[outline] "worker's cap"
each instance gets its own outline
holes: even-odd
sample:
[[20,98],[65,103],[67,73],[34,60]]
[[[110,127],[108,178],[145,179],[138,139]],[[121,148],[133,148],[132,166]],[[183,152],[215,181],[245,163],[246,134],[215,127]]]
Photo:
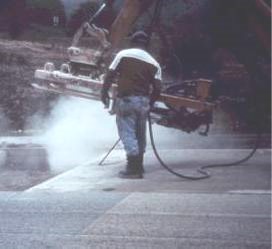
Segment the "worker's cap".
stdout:
[[149,38],[147,34],[143,31],[137,31],[131,35],[130,38],[131,42],[136,43],[148,44]]

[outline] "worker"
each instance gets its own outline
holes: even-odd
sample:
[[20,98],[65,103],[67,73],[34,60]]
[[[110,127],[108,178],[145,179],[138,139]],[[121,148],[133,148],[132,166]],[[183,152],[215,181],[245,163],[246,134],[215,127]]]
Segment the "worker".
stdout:
[[119,173],[120,178],[135,179],[143,178],[144,169],[143,162],[146,144],[146,125],[149,111],[160,95],[161,83],[162,76],[161,73],[161,68],[158,62],[146,51],[148,46],[149,38],[145,32],[141,31],[137,31],[130,37],[132,46],[128,49],[121,50],[116,56],[110,65],[105,77],[101,94],[101,100],[107,108],[110,100],[108,92],[115,78],[117,85],[117,97],[115,100],[114,109],[119,136],[124,146],[127,157],[127,164],[125,169]]

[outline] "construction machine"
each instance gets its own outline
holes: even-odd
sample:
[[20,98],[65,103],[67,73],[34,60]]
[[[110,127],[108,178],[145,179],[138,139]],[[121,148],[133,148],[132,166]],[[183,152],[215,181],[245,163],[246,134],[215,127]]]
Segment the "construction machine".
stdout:
[[[154,26],[158,24],[158,20],[162,4],[162,0],[124,0],[121,9],[111,25],[108,29],[101,28],[95,25],[95,20],[112,1],[105,1],[88,22],[83,23],[74,36],[72,41],[72,45],[68,50],[69,63],[64,63],[58,71],[53,63],[47,62],[43,69],[39,69],[35,71],[35,82],[31,85],[36,89],[45,91],[91,99],[99,100],[103,82],[103,76],[111,59],[121,46],[122,41],[127,37],[131,30],[133,25],[146,9],[150,8],[154,8],[154,14],[148,31],[151,37]],[[212,80],[196,77],[178,82],[174,80],[168,84],[163,84],[162,93],[154,108],[152,110],[152,118],[157,124],[178,129],[187,132],[200,131],[200,135],[208,135],[209,127],[213,120],[213,112],[216,105],[211,96],[211,88],[213,84]],[[84,34],[87,34],[97,41],[99,45],[94,48],[85,48],[79,46],[79,41]],[[114,83],[110,94],[114,100],[116,86]]]

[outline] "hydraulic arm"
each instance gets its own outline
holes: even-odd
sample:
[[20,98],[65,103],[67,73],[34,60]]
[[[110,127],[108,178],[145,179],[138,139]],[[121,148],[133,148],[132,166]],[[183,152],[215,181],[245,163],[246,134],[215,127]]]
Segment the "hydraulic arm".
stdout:
[[[69,63],[61,66],[60,70],[57,71],[53,63],[46,63],[43,69],[36,70],[35,75],[35,81],[32,85],[35,89],[96,100],[100,99],[100,92],[102,87],[103,75],[103,69],[106,63],[101,62],[105,56],[111,55],[120,44],[123,39],[127,36],[133,24],[145,9],[149,8],[156,0],[143,1],[145,0],[125,0],[121,9],[111,26],[109,30],[102,29],[93,24],[93,19],[102,12],[106,5],[102,5],[94,16],[86,23],[82,24],[76,33],[72,42],[72,46],[68,50]],[[212,122],[212,113],[215,105],[210,100],[210,89],[212,82],[206,79],[193,79],[181,82],[177,85],[164,87],[160,98],[156,106],[152,111],[154,120],[159,124],[169,127],[173,127],[188,132],[195,131],[201,126],[205,126],[204,135],[206,135]],[[78,42],[84,33],[99,41],[101,45],[94,49],[78,47]],[[113,84],[111,97],[115,97],[114,90],[116,86]]]

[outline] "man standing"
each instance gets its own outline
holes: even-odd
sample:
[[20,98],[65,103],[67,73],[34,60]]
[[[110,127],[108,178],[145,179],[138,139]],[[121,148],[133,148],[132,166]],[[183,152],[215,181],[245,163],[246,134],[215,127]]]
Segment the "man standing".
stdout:
[[119,136],[124,146],[127,156],[127,165],[125,170],[120,172],[119,177],[124,178],[133,179],[142,178],[144,170],[143,165],[143,157],[145,152],[146,142],[146,124],[150,108],[158,98],[160,94],[161,76],[161,68],[158,62],[146,51],[149,39],[146,33],[142,31],[138,31],[131,36],[132,48],[123,50],[118,53],[110,66],[104,80],[103,88],[101,94],[101,99],[105,106],[109,106],[109,96],[108,91],[114,79],[117,79],[117,97],[115,101],[114,109],[116,114],[116,119]]

